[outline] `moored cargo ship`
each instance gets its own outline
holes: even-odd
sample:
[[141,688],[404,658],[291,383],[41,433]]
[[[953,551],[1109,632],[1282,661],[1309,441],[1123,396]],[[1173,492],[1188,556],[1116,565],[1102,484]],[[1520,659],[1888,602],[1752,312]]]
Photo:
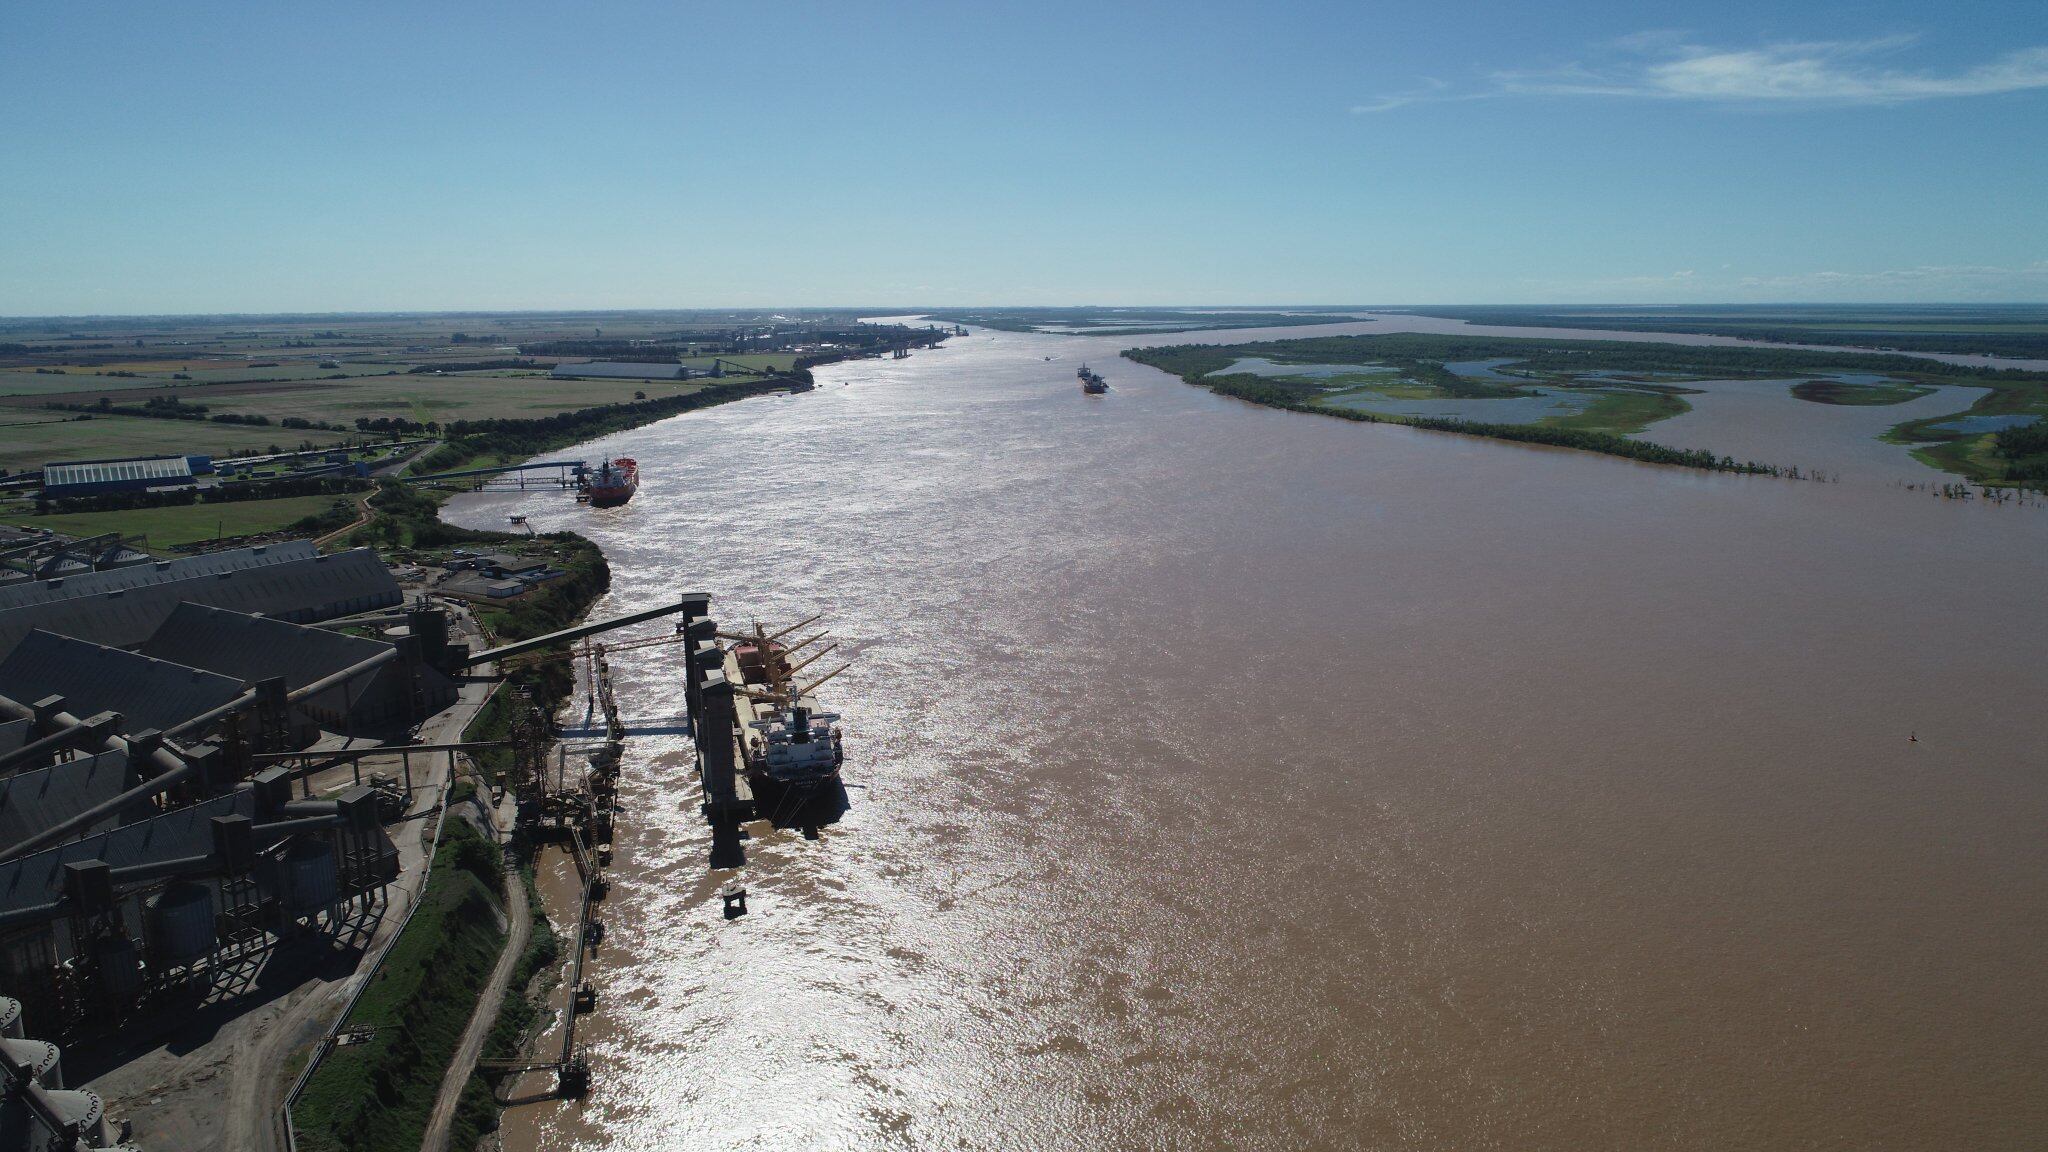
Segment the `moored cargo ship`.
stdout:
[[823,788],[837,781],[844,758],[837,714],[820,712],[812,698],[799,696],[761,714],[747,726],[759,734],[746,741],[746,768],[758,787],[767,783],[798,795]]
[[614,507],[626,504],[637,490],[638,476],[636,459],[622,458],[604,460],[598,469],[586,474],[583,481],[583,498],[593,507]]
[[825,630],[805,638],[790,640],[791,634],[819,619],[813,616],[771,634],[757,622],[750,633],[719,633],[721,638],[732,641],[729,666],[738,671],[752,705],[752,719],[743,722],[752,732],[741,732],[745,770],[757,794],[771,790],[787,797],[805,797],[838,784],[843,755],[837,714],[821,711],[811,691],[844,671],[848,664],[801,684],[796,675],[838,647],[831,643],[803,657],[796,654],[830,635]]

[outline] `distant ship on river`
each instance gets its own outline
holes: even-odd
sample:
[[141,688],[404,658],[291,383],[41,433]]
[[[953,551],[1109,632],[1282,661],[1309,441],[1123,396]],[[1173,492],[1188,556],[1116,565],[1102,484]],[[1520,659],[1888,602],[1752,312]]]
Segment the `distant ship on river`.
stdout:
[[1084,364],[1079,368],[1078,375],[1082,390],[1088,394],[1102,394],[1107,392],[1108,388],[1106,380],[1099,374],[1094,372]]

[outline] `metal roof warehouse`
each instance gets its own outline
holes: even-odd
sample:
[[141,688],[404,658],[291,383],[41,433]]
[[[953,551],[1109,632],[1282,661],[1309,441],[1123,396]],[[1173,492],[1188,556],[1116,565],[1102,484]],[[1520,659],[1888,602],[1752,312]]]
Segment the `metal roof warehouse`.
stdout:
[[206,467],[207,459],[180,455],[119,460],[84,461],[46,464],[43,471],[44,493],[53,497],[190,485],[195,484],[195,473]]

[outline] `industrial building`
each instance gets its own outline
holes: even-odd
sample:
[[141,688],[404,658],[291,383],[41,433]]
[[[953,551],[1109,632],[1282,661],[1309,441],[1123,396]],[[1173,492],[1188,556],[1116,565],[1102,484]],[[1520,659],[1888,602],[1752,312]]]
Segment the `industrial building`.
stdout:
[[42,530],[25,530],[0,526],[0,586],[76,575],[152,562],[155,558],[134,545],[138,541],[114,532],[83,538],[73,538]]
[[[225,794],[0,862],[0,984],[34,1010],[73,1016],[135,1001],[152,981],[189,978],[195,965],[236,944],[258,944],[261,931],[328,914],[344,901],[365,896],[397,876],[397,851],[378,822],[372,788],[352,788],[335,800],[293,800],[287,770],[273,768]],[[67,983],[89,978],[107,999],[66,1004]],[[52,1018],[42,1026],[66,1026],[63,1018]]]
[[584,379],[664,380],[671,381],[687,380],[691,375],[690,369],[677,363],[599,362],[559,364],[551,370],[551,378],[561,380]]
[[313,558],[320,554],[311,541],[293,541],[280,544],[239,548],[175,559],[152,559],[149,563],[0,586],[0,611],[35,604],[189,578]]
[[[428,662],[411,627],[400,626],[395,641],[371,639],[188,602],[178,605],[138,653],[223,675],[241,686],[276,679],[290,692],[362,665],[399,646],[413,645],[405,660],[392,659],[353,680],[341,682],[296,703],[295,728],[309,736],[308,728],[321,727],[351,733],[410,724],[454,701],[457,692],[451,680]],[[0,661],[0,695],[5,695],[5,663]]]
[[9,652],[37,628],[113,647],[135,647],[147,641],[182,603],[196,603],[298,623],[310,623],[401,605],[404,594],[374,551],[364,548],[325,556],[313,553],[309,543],[301,553],[291,545],[223,553],[0,588],[0,653]]
[[[18,1001],[34,1027],[62,1037],[104,1035],[128,1014],[185,988],[217,986],[215,973],[256,963],[286,934],[336,924],[363,913],[397,872],[397,851],[379,824],[375,789],[357,786],[320,800],[292,797],[294,773],[268,764],[318,742],[329,731],[396,738],[456,698],[450,672],[468,650],[449,644],[446,617],[425,603],[408,608],[389,570],[366,548],[323,557],[309,544],[295,542],[0,585],[0,992]],[[20,1145],[11,1135],[40,1116],[14,1090],[0,1116],[0,1152]],[[0,1075],[20,1079],[0,1043]],[[345,628],[311,626],[345,617]]]
[[55,498],[194,486],[198,476],[213,471],[211,457],[176,455],[125,459],[47,463],[43,470],[43,495]]
[[80,715],[118,712],[133,731],[167,731],[231,702],[245,691],[244,681],[47,631],[35,630],[0,661],[0,697],[32,702],[54,695],[64,697]]
[[[102,1034],[129,1013],[185,989],[210,986],[227,967],[257,963],[287,933],[342,923],[366,911],[397,872],[397,850],[380,826],[376,790],[354,786],[329,799],[293,798],[294,772],[265,762],[315,743],[325,726],[371,726],[396,736],[454,696],[448,677],[422,660],[427,654],[451,668],[467,651],[448,644],[445,617],[425,606],[364,621],[388,637],[372,639],[188,602],[176,604],[138,652],[34,628],[0,662],[0,991],[19,1000],[38,1029],[69,1036]],[[11,611],[60,610],[74,601],[57,601]],[[206,577],[231,583],[248,569]]]

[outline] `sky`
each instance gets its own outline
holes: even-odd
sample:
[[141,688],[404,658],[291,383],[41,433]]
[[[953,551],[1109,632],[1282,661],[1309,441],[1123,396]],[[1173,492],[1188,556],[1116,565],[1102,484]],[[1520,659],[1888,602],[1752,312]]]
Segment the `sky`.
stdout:
[[1184,3],[559,3],[247,4],[9,0],[0,7],[0,315],[559,308],[992,304],[1311,304],[2048,300],[2048,5],[2036,0],[1921,2]]

